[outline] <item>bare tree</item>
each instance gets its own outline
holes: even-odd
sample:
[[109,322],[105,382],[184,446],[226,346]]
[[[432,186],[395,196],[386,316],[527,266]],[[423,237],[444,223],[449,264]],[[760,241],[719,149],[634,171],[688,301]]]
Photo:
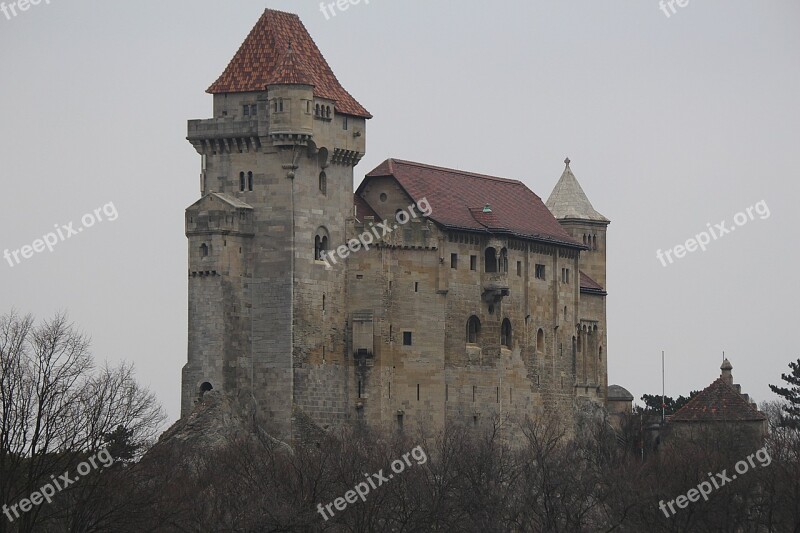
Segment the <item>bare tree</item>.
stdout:
[[[94,372],[89,337],[76,329],[62,312],[37,325],[30,315],[22,317],[13,311],[0,317],[0,498],[9,506],[33,493],[102,447],[119,427],[124,428],[129,445],[135,448],[147,445],[154,436],[165,416],[152,394],[134,382],[132,366],[124,364],[116,369],[105,367],[98,373]],[[63,519],[63,512],[55,501],[53,505],[39,505],[15,518],[12,529],[24,532],[43,528],[43,523],[56,518]],[[0,531],[4,531],[13,524],[4,518],[0,523]],[[64,498],[77,487],[71,487],[58,497]],[[86,486],[90,481],[84,479],[80,485]]]

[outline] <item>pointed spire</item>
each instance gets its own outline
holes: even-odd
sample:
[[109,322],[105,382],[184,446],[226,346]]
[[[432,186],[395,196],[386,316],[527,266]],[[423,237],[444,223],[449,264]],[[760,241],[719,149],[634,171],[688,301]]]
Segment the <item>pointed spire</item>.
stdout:
[[565,169],[546,203],[552,214],[558,219],[571,219],[588,220],[609,223],[608,219],[595,210],[570,168],[571,160],[567,157],[564,162]]

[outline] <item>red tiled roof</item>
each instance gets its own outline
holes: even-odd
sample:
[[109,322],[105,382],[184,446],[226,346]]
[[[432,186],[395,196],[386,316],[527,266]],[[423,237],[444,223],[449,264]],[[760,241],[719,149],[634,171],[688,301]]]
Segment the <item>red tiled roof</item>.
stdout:
[[[336,112],[361,117],[372,118],[368,111],[351,96],[341,85],[300,19],[297,15],[268,9],[264,13],[243,43],[221,76],[206,91],[212,94],[263,91],[268,84],[296,83],[296,79],[302,78],[314,85],[314,95],[334,101]],[[306,74],[296,78],[296,74],[287,75],[285,55],[291,45],[295,57],[290,59],[296,68]]]
[[605,288],[591,278],[582,271],[580,271],[580,287],[583,292],[600,293],[606,294]]
[[[578,248],[585,247],[571,238],[550,212],[539,197],[519,181],[483,175],[400,160],[388,159],[368,174],[358,189],[359,194],[370,178],[392,176],[415,202],[426,197],[432,209],[431,219],[437,223],[448,228],[497,233],[507,233],[528,238],[559,243]],[[491,213],[483,213],[486,203],[491,207]]]
[[278,63],[273,72],[273,76],[270,83],[274,84],[307,85],[314,85],[313,80],[307,68],[296,54],[290,44],[288,49]]
[[373,216],[375,221],[379,221],[382,219],[380,217],[362,197],[357,194],[354,194],[355,217],[358,222],[364,222],[364,216]]
[[674,414],[670,417],[670,422],[695,422],[718,421],[756,421],[767,420],[766,416],[751,405],[730,385],[721,376],[708,387],[699,393]]

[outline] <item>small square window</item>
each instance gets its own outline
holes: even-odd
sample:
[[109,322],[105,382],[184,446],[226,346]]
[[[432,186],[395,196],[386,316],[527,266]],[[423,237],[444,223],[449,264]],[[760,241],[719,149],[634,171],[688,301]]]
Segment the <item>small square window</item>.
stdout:
[[250,106],[248,105],[244,105],[243,108],[243,112],[244,116],[249,116],[250,112]]
[[475,255],[471,255],[470,258],[470,270],[475,271],[477,270],[477,256]]
[[258,115],[258,113],[257,104],[254,104],[250,106],[250,115],[254,117]]
[[562,268],[562,282],[566,284],[569,284],[570,272],[570,270],[566,268]]
[[411,332],[405,331],[407,332],[403,332],[403,345],[406,346],[411,346],[412,344],[412,332]]
[[540,264],[536,264],[535,267],[535,278],[538,279],[544,280],[546,279],[545,272],[545,265]]
[[452,270],[453,269],[457,269],[458,255],[457,253],[452,253],[451,255],[451,259],[450,261]]

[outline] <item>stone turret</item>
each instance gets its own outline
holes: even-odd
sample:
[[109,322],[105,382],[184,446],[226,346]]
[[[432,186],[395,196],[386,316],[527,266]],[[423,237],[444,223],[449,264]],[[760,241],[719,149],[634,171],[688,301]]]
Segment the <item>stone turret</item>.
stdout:
[[546,203],[548,208],[565,229],[573,238],[587,247],[587,251],[581,253],[580,268],[584,273],[606,290],[606,244],[607,228],[611,221],[598,212],[592,205],[570,167],[571,162],[568,157],[565,161],[565,168],[559,180]]
[[723,362],[720,368],[721,370],[721,379],[729,385],[733,386],[734,384],[732,374],[732,365],[726,357]]
[[310,74],[295,53],[290,42],[286,52],[274,69],[273,77],[267,86],[271,118],[269,126],[269,134],[274,146],[285,146],[304,145],[313,137],[314,107],[314,85]]

